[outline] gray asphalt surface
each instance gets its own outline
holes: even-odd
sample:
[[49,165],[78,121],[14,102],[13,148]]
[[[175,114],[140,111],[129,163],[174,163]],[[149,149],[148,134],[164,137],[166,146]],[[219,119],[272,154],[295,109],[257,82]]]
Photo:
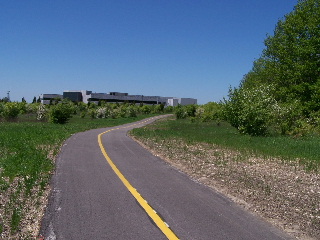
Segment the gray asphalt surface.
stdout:
[[[112,170],[100,150],[97,139],[99,134],[111,128],[92,130],[76,134],[66,141],[56,162],[56,171],[52,179],[52,190],[46,212],[43,219],[40,233],[47,239],[64,239],[69,240],[78,239],[94,239],[147,240],[168,239],[157,227]],[[186,175],[175,169],[159,158],[151,154],[130,138],[126,134],[132,124],[127,124],[128,128],[112,131],[102,136],[103,144],[109,156],[126,178],[159,214],[180,239],[214,240],[237,239],[273,239],[292,239],[276,228],[247,212],[227,198],[207,187],[192,180]]]

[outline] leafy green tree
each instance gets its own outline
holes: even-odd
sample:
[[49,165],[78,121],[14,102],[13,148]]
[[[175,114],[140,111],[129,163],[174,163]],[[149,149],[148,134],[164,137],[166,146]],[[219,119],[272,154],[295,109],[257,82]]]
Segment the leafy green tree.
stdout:
[[[299,127],[303,132],[306,129],[312,129],[312,125],[316,128],[319,123],[318,118],[320,110],[320,0],[300,0],[297,4],[292,12],[286,15],[283,19],[279,20],[275,28],[273,35],[269,35],[265,40],[265,48],[262,53],[261,57],[254,62],[251,71],[245,75],[238,89],[230,91],[229,100],[225,102],[225,115],[230,123],[244,133],[255,135],[265,134],[270,128],[274,128],[283,133],[295,133],[299,132]],[[268,88],[267,93],[257,95],[259,87],[261,89]],[[275,100],[276,106],[273,101],[268,103],[267,98]]]
[[320,110],[320,104],[319,100],[320,92],[320,14],[320,0],[300,0],[292,12],[288,14],[277,23],[274,34],[267,37],[265,41],[265,48],[260,58],[255,61],[252,69],[244,78],[241,85],[243,87],[250,87],[262,84],[272,84],[276,86],[274,93],[275,98],[283,102],[288,102],[296,99],[300,101],[301,105],[305,106],[304,114],[308,116],[311,112]]

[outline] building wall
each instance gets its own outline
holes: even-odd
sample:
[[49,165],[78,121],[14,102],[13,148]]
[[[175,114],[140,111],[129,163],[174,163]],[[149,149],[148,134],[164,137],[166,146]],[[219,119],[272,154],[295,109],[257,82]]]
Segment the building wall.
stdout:
[[179,98],[179,104],[184,105],[198,104],[197,103],[197,99],[189,98]]
[[50,104],[50,102],[54,100],[59,98],[62,99],[63,99],[63,95],[59,94],[42,94],[39,96],[42,104]]
[[133,95],[128,95],[128,93],[111,92],[109,93],[92,93],[92,91],[82,90],[64,90],[63,95],[57,94],[41,94],[40,97],[42,104],[49,104],[51,99],[60,98],[68,98],[72,101],[77,102],[85,102],[83,103],[93,102],[98,103],[101,99],[107,102],[111,102],[115,103],[118,102],[122,102],[151,104],[163,104],[167,106],[176,106],[179,104],[184,105],[193,104],[197,104],[197,99],[189,98],[181,98],[165,97],[155,96]]

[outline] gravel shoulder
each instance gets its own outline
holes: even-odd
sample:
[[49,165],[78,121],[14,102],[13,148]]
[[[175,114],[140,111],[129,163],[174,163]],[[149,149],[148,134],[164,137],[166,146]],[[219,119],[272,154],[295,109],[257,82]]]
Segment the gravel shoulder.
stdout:
[[223,148],[212,144],[200,143],[193,144],[187,143],[180,139],[175,139],[137,138],[130,135],[136,141],[155,155],[159,156],[176,168],[184,172],[197,181],[221,192],[246,209],[262,217],[276,226],[298,239],[320,239],[320,173],[307,172],[296,162],[284,162],[278,159],[265,159],[257,157],[251,157],[247,158],[240,155],[240,153]]

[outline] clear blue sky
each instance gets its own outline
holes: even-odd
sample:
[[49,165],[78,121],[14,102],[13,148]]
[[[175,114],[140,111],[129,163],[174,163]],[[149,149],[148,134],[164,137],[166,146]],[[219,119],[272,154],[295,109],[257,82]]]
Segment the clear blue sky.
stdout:
[[11,100],[20,101],[23,96],[29,102],[36,96],[45,93],[61,93],[65,90],[91,90],[95,92],[104,92],[115,91],[133,94],[197,98],[200,105],[211,101],[218,101],[227,96],[229,86],[237,87],[244,74],[251,69],[253,61],[259,57],[264,47],[263,43],[267,33],[272,34],[278,20],[293,10],[298,0],[126,0],[0,0],[0,98],[4,98],[9,90]]

